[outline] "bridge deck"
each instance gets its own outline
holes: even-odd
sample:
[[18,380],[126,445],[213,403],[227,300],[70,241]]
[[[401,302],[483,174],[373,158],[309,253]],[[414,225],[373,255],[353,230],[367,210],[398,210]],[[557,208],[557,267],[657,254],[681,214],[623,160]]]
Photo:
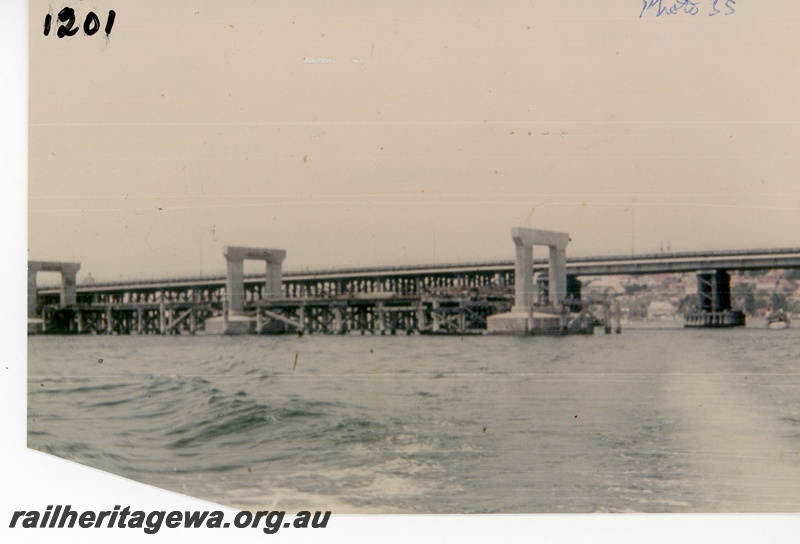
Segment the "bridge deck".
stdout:
[[[780,248],[782,249],[648,254],[636,256],[603,256],[571,258],[567,260],[567,274],[583,276],[693,272],[704,269],[749,270],[787,269],[800,268],[800,248]],[[307,284],[343,281],[372,281],[378,279],[410,279],[434,277],[460,277],[496,275],[513,277],[514,261],[493,261],[488,262],[339,269],[326,269],[314,271],[287,271],[283,276],[284,283]],[[220,275],[205,277],[176,277],[172,278],[105,282],[78,286],[78,293],[95,293],[134,290],[176,288],[211,289],[224,286],[225,277]],[[39,288],[39,295],[53,295],[59,292],[57,287]],[[263,275],[247,275],[246,283],[263,282]],[[538,259],[534,261],[534,269],[544,270],[547,263],[545,259]]]

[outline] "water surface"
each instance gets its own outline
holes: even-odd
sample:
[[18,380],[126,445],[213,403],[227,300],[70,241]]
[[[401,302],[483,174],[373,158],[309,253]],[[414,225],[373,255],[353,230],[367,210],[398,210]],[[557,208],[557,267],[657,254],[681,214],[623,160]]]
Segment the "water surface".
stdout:
[[800,332],[796,329],[683,330],[656,328],[624,331],[622,335],[556,338],[389,336],[170,337],[98,336],[29,338],[28,446],[146,483],[239,508],[332,509],[336,512],[425,513],[547,512],[800,512]]

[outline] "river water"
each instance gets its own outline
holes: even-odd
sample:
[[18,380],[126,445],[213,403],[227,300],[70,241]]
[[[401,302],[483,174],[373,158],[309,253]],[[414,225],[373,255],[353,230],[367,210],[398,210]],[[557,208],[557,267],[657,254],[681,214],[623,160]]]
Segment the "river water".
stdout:
[[800,330],[647,328],[585,337],[282,336],[238,337],[35,336],[29,338],[28,447],[153,485],[241,509],[323,509],[360,513],[800,512]]

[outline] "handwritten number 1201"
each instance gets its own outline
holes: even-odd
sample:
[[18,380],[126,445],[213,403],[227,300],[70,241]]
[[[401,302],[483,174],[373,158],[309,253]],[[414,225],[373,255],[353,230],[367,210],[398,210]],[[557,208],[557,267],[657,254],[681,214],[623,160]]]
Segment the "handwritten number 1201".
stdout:
[[[80,23],[75,27],[76,20],[74,8],[65,7],[59,12],[57,17],[61,24],[57,30],[56,35],[61,38],[75,35],[80,29]],[[101,25],[98,16],[93,12],[89,12],[86,16],[82,26],[84,32],[87,36],[91,36],[97,33]],[[109,10],[108,17],[105,26],[105,35],[109,35],[113,26],[116,14],[114,10]],[[52,24],[52,14],[46,14],[44,24],[44,35],[49,36]]]

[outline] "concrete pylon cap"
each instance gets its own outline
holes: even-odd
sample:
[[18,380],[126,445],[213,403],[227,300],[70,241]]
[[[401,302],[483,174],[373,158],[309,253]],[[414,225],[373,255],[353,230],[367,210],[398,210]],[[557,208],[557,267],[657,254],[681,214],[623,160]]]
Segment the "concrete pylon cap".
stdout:
[[286,258],[286,250],[280,249],[259,248],[235,246],[223,246],[222,252],[225,257],[230,260],[242,260],[246,259],[263,260],[270,262],[280,263]]
[[69,262],[41,261],[28,261],[28,270],[31,271],[59,272],[67,274],[74,274],[78,272],[81,267],[81,263]]
[[566,247],[569,241],[569,234],[564,232],[551,231],[538,229],[534,229],[523,227],[514,227],[511,231],[512,238],[515,242],[526,246],[541,245],[562,247]]

